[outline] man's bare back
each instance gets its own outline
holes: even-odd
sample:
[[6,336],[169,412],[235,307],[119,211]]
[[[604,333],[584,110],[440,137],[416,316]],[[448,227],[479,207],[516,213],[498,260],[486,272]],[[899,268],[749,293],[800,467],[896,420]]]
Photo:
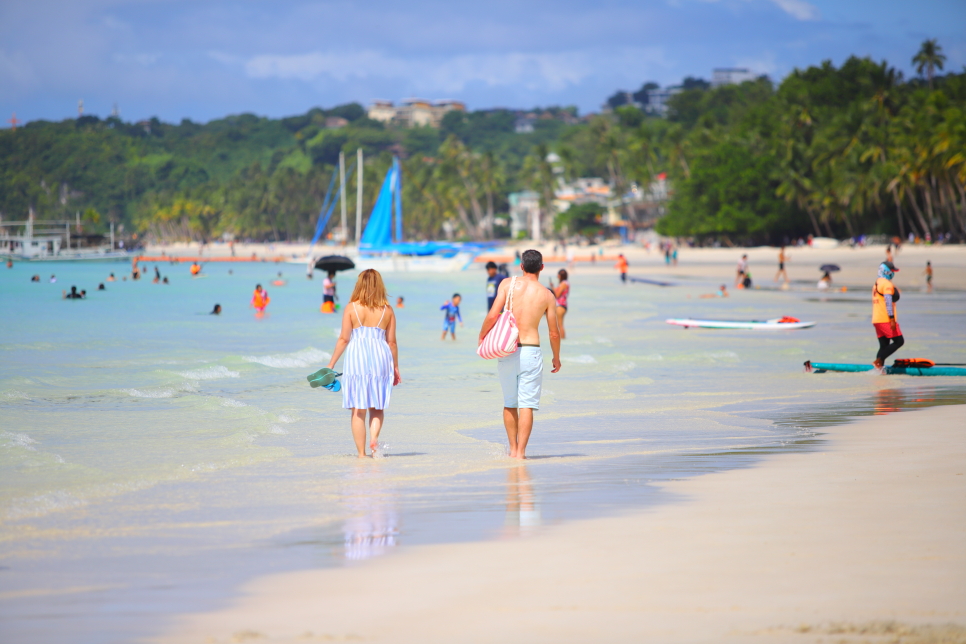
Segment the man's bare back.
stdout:
[[[516,280],[504,280],[500,285],[494,304],[481,332],[480,339],[485,336],[492,324],[487,324],[492,316],[493,324],[502,311],[509,293],[510,284],[516,282],[512,300],[514,316],[516,320],[521,344],[539,345],[540,341],[539,334],[539,325],[542,318],[547,317],[550,333],[551,345],[557,344],[553,355],[559,355],[559,333],[557,328],[556,307],[555,299],[552,292],[528,274],[524,275]],[[560,367],[555,364],[554,373]]]

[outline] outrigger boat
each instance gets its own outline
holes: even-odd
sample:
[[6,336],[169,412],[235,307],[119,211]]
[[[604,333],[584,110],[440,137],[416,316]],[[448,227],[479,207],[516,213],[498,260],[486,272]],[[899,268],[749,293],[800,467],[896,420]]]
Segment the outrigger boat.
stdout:
[[733,329],[764,330],[785,330],[809,328],[817,324],[811,321],[803,322],[793,317],[784,317],[766,320],[740,321],[714,320],[700,320],[688,318],[684,319],[667,319],[666,323],[687,328],[693,327],[702,328]]
[[[930,360],[913,358],[915,359],[898,359],[894,361],[893,365],[884,367],[880,372],[884,375],[939,376],[966,376],[966,364],[936,363]],[[807,361],[804,364],[806,372],[813,373],[840,372],[865,372],[874,371],[875,367],[870,364],[826,363]]]

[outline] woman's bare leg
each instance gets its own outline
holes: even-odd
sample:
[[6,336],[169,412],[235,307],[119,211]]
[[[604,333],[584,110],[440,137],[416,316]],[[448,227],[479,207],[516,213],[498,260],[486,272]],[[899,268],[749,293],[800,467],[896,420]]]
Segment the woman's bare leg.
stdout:
[[353,437],[358,453],[358,457],[362,458],[367,456],[365,451],[366,429],[365,421],[367,409],[357,409],[353,408],[351,418],[351,426]]
[[560,334],[561,339],[566,339],[566,334],[564,326],[564,318],[566,314],[566,309],[562,307],[558,306],[556,310],[558,322],[558,327]]
[[384,410],[378,410],[370,407],[369,411],[370,449],[374,454],[378,447],[378,439],[384,420]]

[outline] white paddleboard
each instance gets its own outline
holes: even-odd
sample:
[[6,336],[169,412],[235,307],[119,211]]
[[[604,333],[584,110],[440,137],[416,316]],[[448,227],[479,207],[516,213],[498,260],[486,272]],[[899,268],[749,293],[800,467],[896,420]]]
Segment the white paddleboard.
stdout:
[[771,330],[781,330],[802,329],[814,326],[816,322],[793,322],[781,323],[778,318],[770,320],[754,321],[701,320],[686,318],[688,319],[669,319],[665,321],[669,324],[686,327],[732,329]]

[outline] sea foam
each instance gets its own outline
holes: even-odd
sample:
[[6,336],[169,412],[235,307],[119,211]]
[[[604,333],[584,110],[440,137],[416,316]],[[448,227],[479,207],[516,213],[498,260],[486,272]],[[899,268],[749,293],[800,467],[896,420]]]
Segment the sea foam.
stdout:
[[180,372],[183,377],[193,380],[208,380],[226,378],[236,378],[240,377],[240,372],[232,371],[220,365],[210,367]]
[[304,368],[317,365],[326,361],[331,357],[330,353],[313,348],[308,348],[303,350],[291,353],[262,356],[246,356],[242,358],[248,362],[255,363],[274,368]]

